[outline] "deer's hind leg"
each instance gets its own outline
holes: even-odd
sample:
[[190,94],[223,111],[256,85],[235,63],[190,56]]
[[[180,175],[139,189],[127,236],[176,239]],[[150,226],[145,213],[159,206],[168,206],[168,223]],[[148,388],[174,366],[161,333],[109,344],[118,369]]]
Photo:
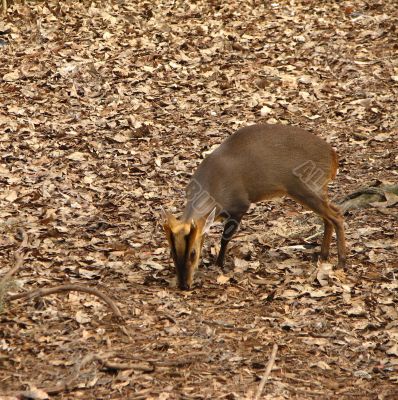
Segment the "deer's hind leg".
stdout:
[[338,257],[338,267],[344,267],[346,262],[346,252],[344,227],[343,223],[344,221],[343,217],[337,206],[328,203],[326,192],[316,193],[307,187],[302,187],[299,192],[289,192],[289,195],[305,207],[315,212],[323,218],[325,226],[323,239],[321,249],[321,258],[323,259],[328,256],[332,233],[332,227],[335,230],[337,239]]

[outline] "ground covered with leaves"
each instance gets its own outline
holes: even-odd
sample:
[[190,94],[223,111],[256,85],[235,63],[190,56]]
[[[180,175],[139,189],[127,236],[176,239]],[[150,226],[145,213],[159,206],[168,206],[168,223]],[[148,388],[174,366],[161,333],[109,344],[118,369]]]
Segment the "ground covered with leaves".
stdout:
[[[392,0],[346,1],[183,1],[177,0],[88,2],[52,0],[12,5],[0,23],[0,280],[17,262],[21,268],[0,290],[3,297],[0,318],[0,399],[15,399],[22,390],[29,398],[96,399],[253,399],[275,343],[279,348],[262,399],[398,399],[398,281],[397,200],[393,194],[367,208],[350,210],[346,215],[346,231],[349,254],[347,270],[336,269],[336,247],[333,241],[331,265],[313,262],[322,234],[321,220],[288,199],[260,204],[250,210],[231,246],[226,266],[222,271],[214,266],[221,226],[214,228],[205,245],[202,263],[192,292],[181,292],[174,287],[168,247],[161,227],[160,207],[177,213],[183,208],[185,184],[205,153],[241,126],[262,122],[292,124],[304,127],[332,143],[340,158],[339,174],[329,190],[336,201],[371,182],[397,185],[398,42],[396,1]],[[118,320],[107,304],[97,297],[77,290],[29,300],[8,301],[8,295],[66,284],[93,287],[111,296],[124,318]]]

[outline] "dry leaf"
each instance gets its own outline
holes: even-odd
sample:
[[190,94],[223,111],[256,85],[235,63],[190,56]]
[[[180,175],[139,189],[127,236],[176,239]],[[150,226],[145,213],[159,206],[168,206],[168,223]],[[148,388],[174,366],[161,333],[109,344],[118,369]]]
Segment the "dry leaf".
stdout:
[[66,157],[69,159],[75,161],[84,161],[86,158],[86,154],[81,152],[73,152]]
[[316,363],[311,365],[314,366],[315,366],[323,370],[331,370],[332,368],[325,362],[321,360]]
[[217,283],[221,284],[222,285],[226,283],[230,280],[230,277],[220,274],[217,278]]
[[386,353],[389,355],[393,355],[398,357],[398,343],[395,343],[393,346],[386,350]]
[[[0,274],[1,278],[23,258],[21,268],[4,288],[11,294],[70,283],[93,287],[110,296],[122,311],[123,321],[116,320],[108,304],[93,294],[73,292],[11,302],[3,296],[0,327],[0,392],[18,394],[29,381],[49,388],[66,381],[69,388],[53,397],[107,398],[115,390],[118,398],[155,398],[164,397],[253,399],[274,343],[278,343],[277,371],[272,370],[262,396],[267,399],[292,398],[394,398],[398,382],[396,346],[398,312],[396,307],[397,257],[396,193],[383,195],[383,185],[397,186],[397,120],[396,1],[332,2],[289,1],[281,2],[194,1],[74,2],[49,0],[33,2],[7,1],[8,9],[0,25],[1,76],[0,147]],[[381,193],[373,208],[346,210],[345,221],[348,263],[345,271],[337,268],[335,234],[330,247],[331,272],[313,262],[323,238],[323,220],[288,197],[253,204],[229,246],[223,271],[214,265],[223,227],[215,226],[204,241],[201,262],[190,291],[180,291],[160,215],[160,206],[179,218],[183,213],[186,185],[200,161],[238,128],[258,123],[297,125],[328,141],[337,153],[339,172],[329,187],[329,198],[336,203],[363,187]],[[126,365],[150,361],[152,372],[113,369],[92,358],[93,354]],[[294,151],[288,154],[268,154],[275,166],[286,156],[294,160]]]
[[118,133],[112,137],[115,141],[120,143],[124,143],[130,140],[130,139],[127,135],[123,135],[123,134]]
[[332,272],[333,274],[333,265],[328,263],[322,262],[318,262],[317,277],[317,279],[321,286],[326,286],[329,284],[329,280],[331,277]]
[[87,314],[82,311],[77,311],[75,315],[75,319],[78,323],[83,324],[87,323],[91,321],[91,319]]
[[[33,387],[28,391],[22,392],[22,394],[23,398],[27,399],[36,400],[44,400],[49,399],[49,398],[48,394],[44,391],[40,389]],[[0,398],[1,400],[1,396]]]
[[8,82],[17,81],[19,78],[20,80],[20,73],[17,71],[13,71],[8,73],[4,75],[3,76],[3,80]]
[[8,192],[4,198],[7,201],[11,203],[15,201],[18,197],[18,192],[14,190],[12,190]]
[[367,312],[363,303],[363,302],[354,300],[352,303],[353,306],[348,310],[347,309],[347,314],[350,316],[363,316],[367,314]]

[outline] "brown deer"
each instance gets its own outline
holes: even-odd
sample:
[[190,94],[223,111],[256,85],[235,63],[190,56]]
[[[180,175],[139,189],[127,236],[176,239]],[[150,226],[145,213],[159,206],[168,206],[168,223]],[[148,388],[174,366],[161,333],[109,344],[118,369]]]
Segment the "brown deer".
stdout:
[[186,194],[186,207],[180,220],[164,212],[164,227],[170,247],[177,274],[178,284],[181,289],[186,290],[191,288],[195,271],[198,267],[204,236],[215,220],[225,221],[220,250],[216,263],[219,267],[223,265],[227,247],[241,220],[251,204],[275,197],[288,196],[321,216],[324,223],[324,233],[320,255],[322,261],[328,258],[333,229],[337,232],[338,266],[345,267],[346,257],[343,217],[338,207],[330,203],[327,196],[327,185],[336,175],[338,163],[336,153],[330,145],[320,138],[298,127],[279,125],[253,125],[239,130],[229,137],[200,164],[187,187]]

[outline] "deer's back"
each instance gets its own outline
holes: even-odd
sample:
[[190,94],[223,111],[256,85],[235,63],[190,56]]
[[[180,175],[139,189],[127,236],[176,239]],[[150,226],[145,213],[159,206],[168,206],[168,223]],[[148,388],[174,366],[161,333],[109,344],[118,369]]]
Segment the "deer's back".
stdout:
[[233,206],[233,202],[244,201],[252,203],[265,199],[299,190],[305,186],[311,185],[310,181],[304,182],[313,176],[317,185],[321,188],[325,187],[328,181],[334,178],[337,167],[337,157],[331,146],[324,140],[298,127],[279,125],[253,125],[239,130],[228,138],[200,164],[192,179],[196,185],[201,185],[202,189],[208,192],[221,207],[227,208]]

